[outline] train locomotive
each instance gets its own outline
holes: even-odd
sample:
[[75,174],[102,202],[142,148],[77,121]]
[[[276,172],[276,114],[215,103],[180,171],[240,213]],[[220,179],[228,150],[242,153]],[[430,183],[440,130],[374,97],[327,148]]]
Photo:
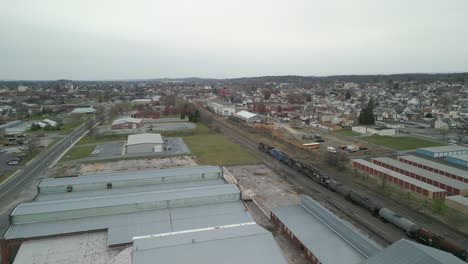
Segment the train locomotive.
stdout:
[[342,195],[347,200],[355,205],[363,207],[367,210],[374,216],[397,227],[404,232],[409,237],[422,244],[436,248],[451,253],[459,258],[463,260],[467,260],[467,251],[463,248],[449,241],[443,237],[436,235],[427,229],[422,227],[386,208],[382,207],[378,204],[354,191],[350,188],[333,179],[329,176],[310,166],[298,160],[292,158],[275,148],[264,143],[259,143],[258,147],[261,151],[266,153],[298,172],[327,188]]

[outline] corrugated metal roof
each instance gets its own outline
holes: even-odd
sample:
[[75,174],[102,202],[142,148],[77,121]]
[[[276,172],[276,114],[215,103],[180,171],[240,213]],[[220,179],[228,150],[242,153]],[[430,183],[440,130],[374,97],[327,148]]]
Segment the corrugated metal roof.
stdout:
[[66,192],[48,193],[40,193],[35,199],[35,201],[43,201],[58,200],[101,196],[121,194],[147,192],[154,191],[175,189],[188,188],[203,186],[219,185],[226,184],[225,180],[221,178],[213,180],[199,180],[195,181],[179,182],[160,184],[147,185],[130,187],[120,188],[116,188],[108,189],[106,188],[94,190]]
[[380,246],[362,235],[351,225],[340,219],[319,204],[312,200],[310,197],[302,196],[301,204],[287,207],[273,209],[272,211],[281,221],[322,263],[357,263],[380,251]]
[[446,199],[451,200],[455,202],[459,203],[465,206],[468,206],[468,198],[460,195],[456,195],[454,196],[449,196],[444,199]]
[[[402,158],[403,159],[418,163],[423,165],[441,170],[445,172],[465,178],[468,178],[468,172],[463,170],[446,165],[436,162],[435,162],[415,156],[409,155],[405,156],[398,156],[398,159]],[[468,155],[458,155],[454,157],[451,158],[459,158],[465,156],[468,161]]]
[[239,201],[233,202],[163,209],[129,213],[123,213],[110,215],[83,217],[71,219],[23,224],[11,225],[5,235],[5,239],[29,238],[88,231],[95,230],[103,230],[108,229],[107,245],[117,245],[131,242],[133,237],[150,234],[180,231],[190,229],[201,228],[219,225],[224,225],[249,222],[254,220]]
[[141,133],[143,134],[139,134],[129,135],[127,141],[127,145],[147,144],[162,144],[164,143],[162,138],[160,134],[154,133]]
[[84,174],[77,177],[59,178],[48,178],[41,181],[38,188],[44,187],[57,186],[72,186],[76,184],[101,183],[106,183],[116,181],[124,181],[135,182],[136,180],[152,178],[169,177],[173,177],[182,175],[186,175],[208,173],[222,173],[221,167],[217,166],[195,166],[191,167],[170,168],[157,170],[128,171],[124,172],[99,173],[89,174]]
[[242,117],[248,119],[256,116],[258,115],[247,111],[242,110],[244,111],[240,111],[235,114],[238,115]]
[[170,234],[163,236],[140,238],[134,239],[132,254],[132,263],[137,264],[154,263],[155,259],[162,263],[222,263],[226,264],[251,263],[287,263],[271,233],[257,225],[248,224],[238,226],[213,228],[205,230],[197,230],[176,234]]
[[[464,155],[459,155],[449,157],[452,159],[464,160],[462,161],[468,161],[468,154]],[[464,174],[468,174],[468,173],[466,173]],[[467,175],[464,176],[467,176],[468,177]]]
[[442,183],[446,185],[457,189],[464,190],[468,189],[468,183],[466,183],[449,178],[426,170],[415,167],[410,165],[387,157],[381,158],[374,158],[371,160],[377,160],[384,163],[388,164],[406,171],[412,172],[413,173],[435,181]]
[[467,264],[450,253],[449,253],[433,248],[422,245],[405,239],[402,239],[381,251],[380,253],[373,256],[366,260],[361,262],[361,264],[450,264]]
[[352,159],[352,161],[353,161],[381,172],[392,176],[393,177],[400,179],[403,181],[407,182],[420,187],[424,189],[428,190],[432,192],[445,192],[445,190],[418,180],[402,174],[386,168],[380,166],[362,159]]
[[459,151],[468,150],[468,148],[467,147],[459,146],[439,146],[441,147],[437,147],[419,148],[419,149],[432,152],[444,152]]
[[143,120],[139,118],[125,117],[126,118],[117,119],[112,122],[112,125],[115,125],[124,123],[128,122],[129,123],[141,123],[142,121]]
[[70,211],[82,209],[111,207],[121,205],[135,204],[160,201],[167,201],[179,199],[192,199],[198,197],[207,197],[219,195],[234,194],[239,194],[239,191],[236,186],[229,184],[225,184],[221,185],[195,187],[186,189],[166,190],[149,192],[121,194],[96,197],[91,197],[71,199],[60,201],[47,201],[39,202],[23,203],[16,207],[11,214],[12,218],[19,215],[37,214],[55,212]]

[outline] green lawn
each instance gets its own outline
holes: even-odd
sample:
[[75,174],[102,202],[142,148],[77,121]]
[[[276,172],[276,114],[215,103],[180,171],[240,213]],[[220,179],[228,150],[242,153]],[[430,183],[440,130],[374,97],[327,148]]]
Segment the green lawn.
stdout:
[[352,136],[357,136],[362,135],[358,133],[353,131],[350,129],[344,129],[342,130],[332,131],[335,133],[340,134],[345,136],[349,136],[354,137]]
[[363,140],[376,144],[391,148],[397,150],[404,150],[428,147],[443,146],[444,144],[439,143],[414,137],[405,136],[401,137],[385,136],[372,135],[367,137],[362,137]]
[[74,147],[67,152],[62,158],[60,161],[68,161],[73,160],[90,157],[91,156],[91,152],[94,150],[95,146],[96,145],[92,145],[88,146],[80,146]]
[[233,142],[228,138],[221,134],[214,133],[212,134],[196,135],[184,137],[184,141],[192,152],[196,157],[199,164],[209,165],[207,164],[215,165],[230,166],[234,165],[253,164],[258,162],[258,160],[255,156],[248,152],[239,145]]

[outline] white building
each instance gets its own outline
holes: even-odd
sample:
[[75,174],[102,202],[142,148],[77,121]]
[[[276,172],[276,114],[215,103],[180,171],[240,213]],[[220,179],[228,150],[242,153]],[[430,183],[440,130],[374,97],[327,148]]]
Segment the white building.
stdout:
[[150,133],[143,133],[139,134],[129,135],[127,140],[126,149],[128,154],[143,153],[163,152],[163,148],[164,142],[160,134]]

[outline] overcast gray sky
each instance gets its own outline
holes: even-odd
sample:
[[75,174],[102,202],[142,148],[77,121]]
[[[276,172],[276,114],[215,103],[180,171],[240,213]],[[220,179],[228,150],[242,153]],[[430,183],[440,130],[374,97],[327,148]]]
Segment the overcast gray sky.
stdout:
[[216,78],[269,75],[309,75],[378,74],[416,72],[457,72],[468,71],[468,0],[462,0],[319,0],[169,0],[165,1],[151,0],[0,0],[0,79],[113,79],[179,77],[211,77]]

